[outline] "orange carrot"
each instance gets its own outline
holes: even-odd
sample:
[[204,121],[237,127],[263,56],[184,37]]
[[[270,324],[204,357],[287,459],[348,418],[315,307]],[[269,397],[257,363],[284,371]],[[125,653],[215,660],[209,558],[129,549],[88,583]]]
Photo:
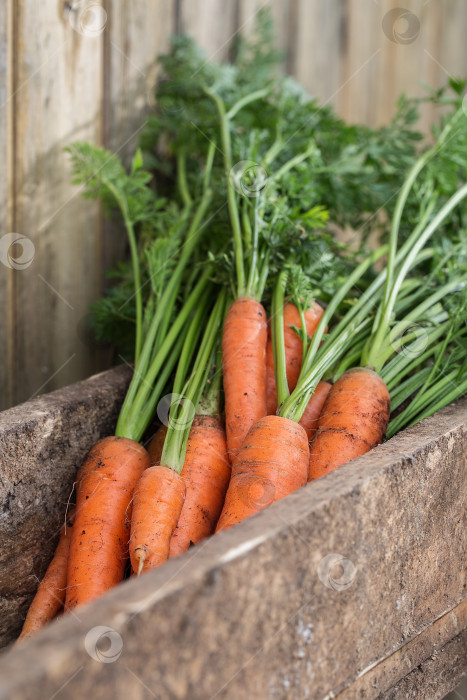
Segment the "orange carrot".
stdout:
[[267,340],[267,327],[265,310],[260,303],[251,298],[239,298],[231,305],[225,319],[222,342],[223,364],[223,377],[225,396],[226,428],[228,450],[232,463],[246,435],[253,424],[267,414],[266,403],[266,365],[265,361]]
[[215,532],[226,529],[263,509],[272,503],[286,496],[306,484],[308,471],[309,451],[306,431],[297,422],[277,416],[267,416],[256,422],[249,431],[233,465],[231,479],[224,506]]
[[32,636],[57,615],[62,610],[65,600],[67,581],[67,571],[72,527],[75,514],[73,510],[62,527],[58,544],[53,557],[30,605],[18,642]]
[[318,424],[316,435],[310,445],[310,458],[309,481],[313,480],[328,473],[343,464],[367,452],[383,440],[390,415],[390,397],[386,384],[375,371],[365,368],[353,368],[342,375],[332,387],[325,402]]
[[178,556],[187,550],[191,544],[196,544],[213,533],[222,509],[231,474],[231,469],[228,458],[225,432],[219,419],[210,415],[197,415],[194,420],[188,439],[185,461],[181,474],[186,486],[186,498],[175,530],[170,543],[170,557]]
[[160,463],[163,448],[165,439],[167,432],[167,426],[163,424],[159,428],[156,432],[147,448],[150,459],[151,465],[156,465]]
[[129,525],[129,511],[134,488],[140,476],[149,465],[149,454],[140,444],[130,439],[112,436],[102,440],[91,449],[80,472],[80,481],[77,488],[76,518],[71,537],[65,608],[69,610],[98,597],[123,579],[125,566],[128,555]]
[[332,386],[329,382],[320,381],[310,399],[299,423],[306,430],[309,442],[313,439],[317,429],[319,420],[324,404]]
[[[294,303],[286,303],[284,307],[284,318],[283,322],[287,381],[290,392],[296,387],[302,363],[303,347],[302,340],[293,328],[302,328],[300,313]],[[267,374],[267,412],[269,416],[275,414],[277,409],[277,397],[275,377],[272,340],[269,335],[267,346],[266,356]],[[304,313],[307,336],[312,337],[323,314],[323,308],[316,302]]]
[[[130,555],[133,573],[140,574],[159,565],[168,560],[171,540],[181,515],[186,493],[185,481],[182,475],[190,433],[195,416],[192,409],[198,406],[211,368],[215,347],[218,342],[226,305],[226,293],[221,291],[211,311],[201,340],[198,345],[200,326],[205,314],[205,307],[199,307],[186,334],[174,383],[174,394],[178,396],[182,386],[185,401],[181,402],[176,401],[171,404],[168,425],[159,465],[150,467],[141,477],[135,489],[131,522]],[[188,380],[186,374],[196,347],[197,352]]]
[[169,555],[170,540],[177,525],[185,498],[185,483],[181,475],[171,468],[164,466],[152,466],[143,473],[135,489],[131,522],[130,555],[133,572],[139,574],[159,565],[167,560]]

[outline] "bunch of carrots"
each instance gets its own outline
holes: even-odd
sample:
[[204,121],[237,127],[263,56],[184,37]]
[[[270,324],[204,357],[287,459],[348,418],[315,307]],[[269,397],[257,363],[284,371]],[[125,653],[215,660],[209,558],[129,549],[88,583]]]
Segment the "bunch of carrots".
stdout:
[[[85,185],[86,193],[119,210],[127,231],[131,256],[129,270],[134,373],[113,434],[91,448],[75,479],[76,503],[61,531],[58,547],[29,610],[20,639],[28,638],[56,615],[92,601],[125,579],[128,562],[135,577],[182,554],[218,531],[225,530],[366,452],[399,430],[427,416],[467,392],[467,350],[464,242],[459,230],[467,196],[467,126],[458,94],[432,145],[410,163],[401,187],[397,189],[386,243],[371,253],[362,247],[356,255],[335,246],[326,221],[342,222],[346,214],[315,202],[309,189],[310,171],[322,169],[322,184],[342,167],[341,179],[350,165],[340,152],[326,164],[311,133],[300,142],[285,138],[277,124],[260,122],[279,100],[277,81],[247,92],[239,77],[239,94],[221,80],[221,69],[203,68],[198,79],[200,113],[206,113],[207,141],[202,147],[198,128],[185,123],[172,143],[176,190],[174,197],[157,194],[139,149],[128,174],[114,155],[82,143],[70,147],[76,181]],[[323,247],[336,272],[331,285],[323,272],[321,283],[313,261]],[[145,441],[156,411],[161,417],[161,398],[169,396],[162,425]],[[257,167],[235,168],[240,152]],[[176,88],[183,106],[189,86],[182,81]],[[280,83],[285,105],[290,97],[290,84]],[[449,166],[456,177],[442,177]]]

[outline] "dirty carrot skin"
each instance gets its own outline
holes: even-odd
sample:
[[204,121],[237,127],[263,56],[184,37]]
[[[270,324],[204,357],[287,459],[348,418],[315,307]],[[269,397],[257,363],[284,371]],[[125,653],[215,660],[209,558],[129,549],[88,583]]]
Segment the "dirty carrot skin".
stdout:
[[329,382],[324,381],[320,381],[311,397],[299,423],[306,431],[309,442],[314,438],[318,426],[318,422],[324,405],[332,386]]
[[151,465],[156,465],[160,463],[163,448],[165,439],[167,432],[167,425],[161,425],[157,431],[149,444],[147,448],[150,459]]
[[219,418],[213,415],[197,415],[194,420],[188,440],[185,460],[181,474],[186,486],[186,498],[175,530],[170,543],[170,557],[175,557],[188,550],[191,544],[196,544],[213,533],[222,509],[231,474],[231,469],[228,457],[225,432]]
[[[232,475],[222,512],[215,532],[229,528],[296,490],[306,484],[308,472],[309,454],[308,439],[305,429],[296,421],[274,415],[270,415],[261,418],[254,423],[248,432],[232,466]],[[273,345],[275,376],[278,400],[280,404],[289,393],[287,382],[284,331],[284,297],[288,274],[287,269],[279,274],[272,300],[272,322],[271,333]]]
[[126,561],[128,556],[129,522],[128,518],[134,488],[141,475],[150,464],[148,452],[138,443],[130,439],[118,437],[106,437],[92,448],[80,472],[80,481],[78,485],[75,522],[71,537],[68,567],[65,609],[69,610],[95,599],[123,580]]
[[[302,328],[302,323],[300,314],[295,304],[289,302],[284,305],[284,338],[286,361],[286,369],[288,385],[290,392],[295,388],[300,372],[303,354],[303,343],[293,327]],[[274,361],[272,343],[272,339],[268,338],[266,354],[267,376],[267,414],[272,415],[276,413],[277,407],[277,395],[274,370]],[[323,308],[315,302],[304,313],[307,336],[312,337],[323,314]]]
[[163,563],[168,559],[170,542],[173,533],[177,525],[185,498],[185,483],[182,477],[173,468],[159,465],[148,468],[141,477],[134,494],[131,524],[130,555],[133,572],[140,574]]
[[251,298],[239,298],[231,305],[225,319],[222,342],[227,444],[231,461],[233,461],[248,431],[255,422],[267,414],[266,399],[266,357],[267,331],[266,314],[262,304]]
[[384,439],[390,415],[390,396],[386,384],[376,372],[366,368],[353,368],[344,373],[333,386],[329,392],[319,419],[316,434],[310,445],[310,458],[309,481],[324,475],[355,458],[364,454],[380,443]]
[[[177,370],[174,388],[178,390],[184,384],[183,392],[174,390],[174,396],[183,395],[183,401],[175,402],[170,407],[168,426],[159,465],[150,467],[142,476],[135,488],[131,521],[130,556],[133,573],[139,575],[165,562],[168,558],[172,536],[177,526],[185,499],[186,490],[185,481],[181,474],[185,460],[188,440],[195,414],[208,374],[216,341],[218,337],[225,311],[226,294],[221,291],[210,316],[192,368],[191,363],[205,315],[205,308],[198,309],[192,321],[184,343]],[[185,382],[188,371],[192,372]]]
[[304,428],[294,421],[275,416],[266,416],[255,423],[249,431],[232,467],[232,475],[225,502],[217,527],[216,532],[227,529],[305,485],[307,481],[309,457],[308,439]]
[[67,572],[71,535],[74,516],[74,509],[69,515],[66,522],[62,527],[58,544],[53,557],[30,605],[18,642],[34,635],[46,624],[59,614],[64,606],[67,582]]

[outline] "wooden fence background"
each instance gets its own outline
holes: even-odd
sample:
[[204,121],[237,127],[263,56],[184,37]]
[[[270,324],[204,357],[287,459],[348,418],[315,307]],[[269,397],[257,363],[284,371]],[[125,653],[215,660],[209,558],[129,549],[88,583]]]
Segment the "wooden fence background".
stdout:
[[[435,87],[444,83],[448,75],[466,76],[467,0],[107,0],[101,3],[84,0],[4,0],[0,5],[0,158],[3,165],[0,187],[1,228],[0,233],[0,409],[87,376],[103,366],[107,360],[86,337],[84,320],[89,303],[101,294],[105,271],[124,250],[124,237],[106,224],[97,205],[82,200],[77,189],[70,185],[69,163],[62,147],[76,139],[86,139],[128,156],[135,144],[145,116],[153,108],[152,91],[157,78],[156,56],[167,48],[171,33],[187,32],[195,36],[213,58],[225,57],[230,39],[239,31],[250,31],[258,8],[271,5],[277,26],[278,42],[285,52],[285,68],[325,103],[332,103],[344,118],[378,125],[390,119],[397,95],[403,90],[413,95],[422,93],[421,80]],[[427,110],[422,117],[425,128],[431,116]],[[404,12],[386,14],[402,5]]]

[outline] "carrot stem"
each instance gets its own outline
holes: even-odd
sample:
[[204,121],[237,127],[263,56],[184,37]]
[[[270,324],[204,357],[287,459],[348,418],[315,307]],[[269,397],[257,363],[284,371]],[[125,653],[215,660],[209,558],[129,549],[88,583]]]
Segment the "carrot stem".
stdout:
[[401,258],[402,262],[391,288],[390,296],[385,306],[385,310],[376,333],[362,359],[362,363],[375,367],[376,371],[381,371],[382,365],[378,359],[382,349],[387,343],[387,334],[391,317],[400,287],[408,272],[415,263],[417,255],[428,240],[438,229],[444,221],[460,202],[467,197],[467,185],[463,185],[446,203],[439,211],[414,242],[410,236],[400,251],[401,256],[404,250],[407,254]]
[[[186,236],[185,243],[177,265],[157,308],[147,332],[136,371],[134,373],[120,413],[117,425],[118,435],[131,437],[124,432],[128,424],[134,425],[134,415],[141,414],[143,408],[141,398],[146,399],[151,389],[151,383],[155,377],[153,368],[158,365],[159,352],[166,339],[168,326],[171,321],[172,311],[178,295],[186,267],[204,230],[206,223],[203,219],[212,197],[212,191],[206,190],[194,215]],[[142,426],[141,435],[147,426]],[[138,408],[132,407],[135,402]]]
[[212,378],[207,380],[206,387],[199,401],[197,413],[199,415],[212,416],[220,416],[220,406],[222,379],[222,349],[220,341],[218,344]]
[[127,199],[121,196],[117,188],[107,178],[103,177],[102,180],[113,195],[120,208],[124,221],[130,247],[134,284],[134,291],[136,311],[135,350],[135,365],[137,365],[139,360],[142,344],[143,318],[143,313],[142,292],[139,259],[136,238],[132,221],[130,217]]
[[232,167],[232,152],[231,145],[229,116],[226,112],[224,101],[213,91],[205,87],[205,92],[215,103],[218,111],[220,122],[221,139],[223,152],[229,211],[231,222],[234,241],[234,250],[237,281],[237,294],[239,298],[244,295],[245,285],[245,275],[242,233],[236,193],[230,178]]
[[445,142],[455,123],[464,112],[460,109],[445,126],[435,145],[419,158],[410,171],[399,194],[394,213],[391,226],[387,270],[387,275],[383,301],[383,313],[389,322],[388,314],[390,307],[390,301],[392,294],[392,289],[395,269],[398,238],[404,208],[411,190],[419,174],[428,163],[439,151]]
[[177,166],[178,186],[181,198],[183,202],[188,209],[192,204],[192,199],[189,191],[186,174],[186,155],[180,151],[177,156]]
[[[161,458],[161,465],[169,467],[180,474],[185,460],[186,446],[193,419],[196,413],[196,409],[206,382],[210,367],[211,359],[225,310],[226,294],[223,290],[219,295],[209,318],[190,377],[187,381],[183,390],[184,400],[171,408],[169,416],[169,423]],[[195,334],[188,333],[187,342],[193,343]]]
[[121,412],[117,423],[116,436],[130,437],[136,441],[140,440],[160,396],[160,392],[156,392],[153,388],[153,383],[164,365],[169,354],[172,350],[189,316],[198,303],[208,284],[211,276],[211,268],[208,266],[179,313],[177,318],[173,323],[151,365],[144,376],[137,375],[138,388],[132,401]]
[[[272,340],[275,376],[277,396],[277,405],[280,407],[290,394],[287,378],[286,358],[284,332],[284,313],[285,287],[287,283],[288,275],[287,270],[283,270],[279,275],[274,290],[272,300]],[[306,330],[306,324],[302,325]]]

